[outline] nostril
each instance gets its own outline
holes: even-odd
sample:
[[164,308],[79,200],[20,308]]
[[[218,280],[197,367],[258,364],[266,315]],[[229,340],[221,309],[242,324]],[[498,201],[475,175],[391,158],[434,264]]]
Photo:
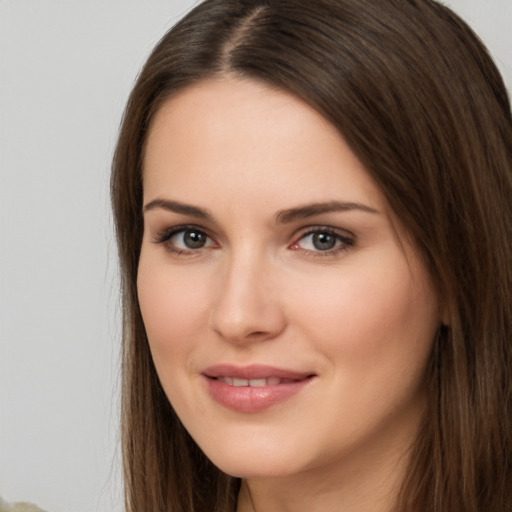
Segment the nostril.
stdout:
[[253,337],[253,338],[265,336],[267,335],[267,333],[263,331],[256,331],[248,334],[248,337]]
[[286,328],[286,318],[279,302],[276,298],[260,293],[251,286],[252,292],[239,281],[229,283],[212,303],[210,309],[209,327],[226,341],[236,343],[259,342],[276,338]]

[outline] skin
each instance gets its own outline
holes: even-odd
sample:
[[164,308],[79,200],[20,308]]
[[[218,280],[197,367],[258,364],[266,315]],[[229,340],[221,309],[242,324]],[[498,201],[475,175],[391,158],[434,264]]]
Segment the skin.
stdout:
[[[151,126],[144,161],[144,232],[138,278],[139,299],[154,362],[166,394],[189,432],[206,454],[221,470],[243,479],[237,511],[316,511],[375,512],[389,510],[407,463],[409,449],[417,433],[425,402],[424,376],[440,319],[439,303],[429,275],[402,230],[384,196],[335,128],[312,108],[295,97],[253,81],[228,77],[206,80],[171,97],[156,114]],[[213,400],[205,385],[204,368],[221,363],[245,365],[257,363],[314,374],[314,378],[296,395],[263,411],[247,413],[231,410]],[[348,209],[312,213],[304,217],[283,215],[283,211],[334,201],[359,205]],[[204,219],[193,210],[177,212],[164,207],[162,201],[177,201],[209,213]],[[203,247],[190,248],[191,231],[168,233],[185,225],[202,234]],[[317,244],[327,236],[334,247]]]

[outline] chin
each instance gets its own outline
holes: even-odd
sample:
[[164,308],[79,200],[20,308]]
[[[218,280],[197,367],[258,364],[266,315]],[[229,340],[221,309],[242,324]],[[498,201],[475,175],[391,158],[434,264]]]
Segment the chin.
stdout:
[[259,436],[258,440],[250,439],[243,440],[240,435],[236,440],[232,436],[229,443],[218,443],[213,446],[202,446],[203,451],[213,464],[225,473],[234,477],[245,478],[269,478],[285,477],[303,470],[309,465],[305,453],[296,447],[301,445],[297,443],[290,445],[280,441]]
[[241,460],[235,456],[231,459],[226,457],[218,463],[214,460],[211,461],[223,472],[231,476],[244,479],[273,478],[285,477],[295,473],[289,463],[283,462],[275,463],[275,460]]

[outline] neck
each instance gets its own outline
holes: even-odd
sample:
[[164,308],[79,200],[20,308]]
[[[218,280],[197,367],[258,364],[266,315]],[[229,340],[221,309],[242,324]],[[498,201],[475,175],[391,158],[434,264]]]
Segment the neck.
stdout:
[[360,451],[356,457],[347,456],[341,465],[338,460],[330,464],[314,467],[297,474],[274,477],[262,477],[243,479],[238,499],[237,512],[340,512],[389,512],[393,509],[410,460],[410,442],[405,445],[399,442],[401,449],[394,445],[394,450],[382,452],[371,450],[362,457]]
[[342,480],[333,481],[335,475],[312,470],[310,474],[297,475],[292,478],[256,479],[243,480],[238,499],[237,512],[337,512],[341,509],[345,512],[391,512],[404,473],[395,466],[386,471],[380,471],[369,468],[364,476],[355,474]]

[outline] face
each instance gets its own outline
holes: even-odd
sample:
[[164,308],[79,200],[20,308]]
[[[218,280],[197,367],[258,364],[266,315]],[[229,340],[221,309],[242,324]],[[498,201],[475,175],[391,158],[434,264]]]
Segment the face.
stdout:
[[164,390],[182,422],[209,458],[226,473],[243,477],[283,476],[336,468],[401,455],[414,436],[424,407],[424,376],[439,322],[438,301],[428,274],[394,217],[384,196],[334,127],[308,105],[288,94],[252,81],[226,78],[205,81],[173,96],[157,113],[151,126],[144,162],[144,231],[138,277],[140,305],[154,362]]

